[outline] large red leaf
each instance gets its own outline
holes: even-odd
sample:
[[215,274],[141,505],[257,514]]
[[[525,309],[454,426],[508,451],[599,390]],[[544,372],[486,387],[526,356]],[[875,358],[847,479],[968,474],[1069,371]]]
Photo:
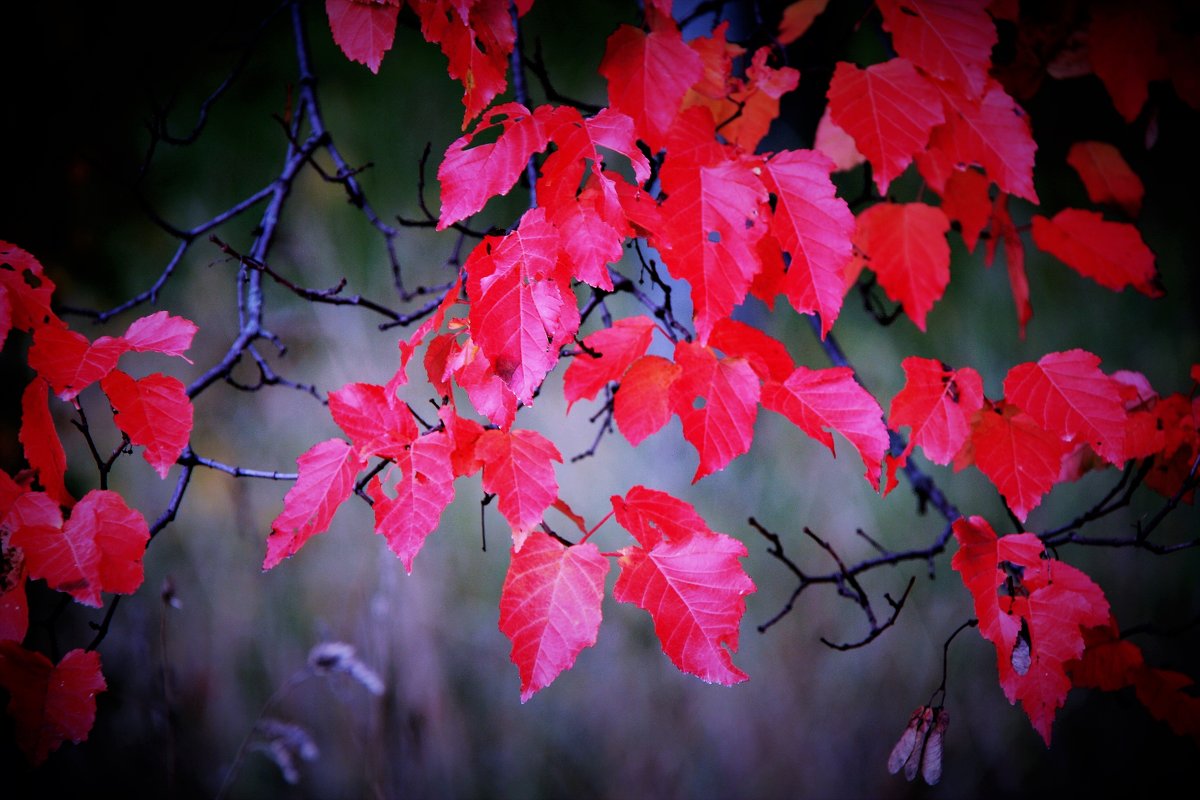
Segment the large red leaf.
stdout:
[[102,379],[114,369],[120,357],[129,347],[123,339],[104,336],[91,343],[83,335],[55,325],[42,325],[36,329],[28,357],[29,365],[50,384],[59,399],[70,401],[91,384]]
[[1145,244],[1137,228],[1130,224],[1104,220],[1099,213],[1077,209],[1063,209],[1051,219],[1038,215],[1033,218],[1032,234],[1035,244],[1041,249],[1053,255],[1081,274],[1114,291],[1119,291],[1130,285],[1147,296],[1158,297],[1163,293],[1158,280],[1154,254]]
[[745,597],[756,589],[738,561],[749,553],[742,543],[723,534],[696,532],[682,540],[662,539],[650,547],[632,546],[620,551],[619,576],[614,587],[614,597],[620,602],[633,603],[650,613],[663,651],[681,671],[698,676],[704,681],[729,685],[744,681],[749,677],[732,663],[731,653],[737,652],[740,622],[745,610]]
[[654,330],[654,322],[645,315],[618,319],[611,327],[598,330],[584,338],[582,351],[571,362],[564,375],[564,396],[569,405],[581,399],[591,400],[610,381],[618,380],[632,362],[644,354],[649,346]]
[[921,331],[926,330],[926,316],[936,301],[941,298],[949,281],[950,249],[945,237],[951,223],[941,209],[922,203],[880,203],[859,214],[855,241],[889,298],[902,304],[905,312]]
[[1144,187],[1140,178],[1130,167],[1116,147],[1108,143],[1096,141],[1082,141],[1072,144],[1067,156],[1067,161],[1078,173],[1084,184],[1090,200],[1096,204],[1113,203],[1119,206],[1130,216],[1138,216],[1144,194]]
[[7,711],[15,724],[17,744],[28,760],[35,765],[40,764],[65,741],[80,742],[86,739],[94,723],[96,710],[96,695],[107,688],[101,672],[100,659],[98,652],[78,649],[68,652],[55,666],[42,654],[24,649],[16,641],[0,641],[0,684],[10,695]]
[[1005,398],[1029,414],[1040,426],[1064,439],[1081,438],[1110,463],[1118,465],[1125,461],[1125,430],[1127,414],[1122,402],[1120,384],[1099,369],[1100,358],[1091,353],[1077,349],[1070,351],[1046,354],[1038,362],[1020,364],[1009,370],[1004,382]]
[[544,512],[557,499],[558,487],[552,462],[562,462],[561,454],[553,444],[542,435],[532,430],[515,429],[510,431],[486,430],[475,443],[475,455],[483,464],[482,484],[485,491],[498,495],[499,510],[510,524],[518,544],[528,532],[541,522]]
[[[751,446],[760,393],[760,380],[748,361],[740,358],[717,358],[709,348],[683,341],[676,346],[675,361],[682,371],[670,389],[670,400],[673,410],[680,416],[684,438],[695,447],[699,455],[699,463],[692,483],[713,472],[721,470],[735,458],[747,452]],[[698,399],[704,403],[697,407]]]
[[911,436],[905,455],[918,445],[932,462],[944,465],[951,461],[970,435],[970,422],[974,413],[982,407],[984,399],[981,376],[969,366],[954,371],[936,360],[908,356],[902,363],[906,381],[904,387],[893,399],[888,417],[891,427],[898,430],[902,426],[911,426]]
[[633,119],[638,136],[655,151],[661,150],[666,140],[666,133],[679,112],[685,92],[703,76],[703,67],[700,57],[684,43],[678,29],[667,27],[647,33],[628,25],[622,25],[609,37],[599,71],[608,83],[610,106]]
[[127,435],[133,444],[145,447],[144,458],[163,479],[187,445],[193,425],[193,407],[183,384],[177,378],[157,373],[135,380],[121,370],[113,370],[100,382],[114,409],[114,422]]
[[888,185],[905,170],[915,154],[925,149],[932,129],[945,119],[938,92],[905,58],[895,58],[863,69],[845,62],[838,62],[828,92],[831,118],[836,125],[853,137],[857,148],[870,162],[875,182],[881,194],[886,194]]
[[68,537],[89,537],[94,541],[99,555],[98,574],[100,588],[104,591],[122,594],[133,594],[144,581],[143,560],[149,537],[148,527],[141,513],[128,507],[120,494],[106,490],[91,490],[75,505],[64,527],[64,535]]
[[19,439],[23,447],[26,460],[38,476],[38,481],[49,496],[59,504],[68,508],[76,502],[65,487],[66,456],[48,407],[48,386],[44,380],[35,377],[23,392],[21,404],[22,412]]
[[[493,109],[470,133],[464,135],[450,145],[438,170],[438,179],[441,186],[441,208],[437,229],[441,230],[481,210],[491,197],[507,194],[523,173],[530,156],[544,150],[548,142],[546,124],[553,112],[549,106],[540,107],[533,113],[519,103],[507,103]],[[502,132],[495,142],[468,147],[476,137],[498,125],[502,127]]]
[[417,427],[409,408],[383,386],[353,382],[329,394],[329,409],[334,421],[351,439],[360,458],[376,455],[391,458],[402,458],[410,443],[419,436]]
[[794,308],[801,313],[816,313],[820,315],[822,334],[827,334],[839,314],[845,289],[843,267],[852,254],[852,240],[855,230],[855,220],[845,201],[838,196],[829,176],[835,165],[824,154],[803,150],[781,152],[772,157],[762,168],[766,187],[777,198],[769,227],[791,258],[782,288]]
[[683,370],[675,363],[656,355],[645,355],[633,362],[625,373],[614,399],[614,418],[620,431],[632,445],[636,446],[649,436],[661,429],[669,420],[672,414],[670,402],[670,389]]
[[84,525],[64,527],[60,509],[45,493],[27,492],[15,500],[4,521],[4,527],[12,531],[10,543],[23,551],[28,574],[32,579],[44,578],[51,588],[68,594],[81,603],[94,607],[101,607],[100,562],[101,556],[93,533]]
[[500,239],[489,237],[477,246],[464,266],[468,273],[467,291],[472,300],[469,316],[472,337],[494,367],[495,371],[522,404],[531,404],[534,393],[558,360],[560,347],[572,339],[578,328],[580,319],[575,296],[564,273],[559,268],[559,232],[547,221],[544,209],[537,208],[526,212],[516,230]]
[[836,455],[831,431],[838,431],[856,448],[866,467],[865,477],[874,488],[879,489],[882,461],[889,445],[889,436],[882,418],[883,412],[877,401],[856,381],[851,368],[841,367],[813,370],[800,366],[782,383],[768,382],[762,388],[762,403],[764,407],[783,415],[810,436],[821,442]]
[[192,364],[183,354],[190,347],[198,327],[192,322],[182,317],[171,316],[167,311],[161,311],[134,321],[121,337],[133,352],[155,352],[182,358]]
[[350,444],[340,439],[329,439],[313,446],[298,458],[299,477],[284,499],[284,508],[272,523],[272,530],[267,541],[267,550],[263,565],[263,570],[269,570],[298,551],[309,538],[326,530],[338,508],[353,492],[355,477],[366,464]]
[[450,435],[443,431],[436,431],[420,437],[394,455],[395,465],[403,474],[395,482],[394,498],[385,494],[383,481],[377,475],[366,488],[374,503],[375,531],[386,538],[389,547],[401,560],[407,573],[411,574],[413,561],[428,535],[437,528],[443,511],[454,499],[454,474],[451,458],[453,446]]
[[326,10],[333,39],[350,60],[366,65],[373,73],[377,73],[383,56],[392,46],[398,14],[400,9],[400,0],[326,0]]
[[896,52],[930,74],[940,79],[954,82],[963,87],[970,96],[980,96],[983,92],[991,62],[991,51],[997,40],[995,26],[986,10],[990,0],[880,0],[877,4],[883,16],[883,27],[890,32]]
[[1001,404],[992,409],[983,410],[976,418],[971,437],[971,446],[975,464],[1000,492],[1015,516],[1023,522],[1031,511],[1039,505],[1043,496],[1059,481],[1063,459],[1073,448],[1057,436],[1047,432],[1030,417],[1011,404]]
[[501,591],[499,628],[512,642],[510,659],[517,666],[521,681],[521,702],[525,702],[537,691],[547,686],[562,672],[571,668],[582,649],[595,645],[601,620],[601,608],[609,562],[590,541],[567,547],[546,534],[534,531],[521,547],[512,549],[510,565]]

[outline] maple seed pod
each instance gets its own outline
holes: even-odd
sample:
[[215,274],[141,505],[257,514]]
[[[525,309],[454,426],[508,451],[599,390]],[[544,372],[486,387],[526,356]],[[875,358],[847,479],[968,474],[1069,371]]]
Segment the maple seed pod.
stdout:
[[948,712],[942,708],[937,710],[934,723],[926,741],[921,761],[921,770],[922,776],[926,783],[931,786],[937,784],[940,780],[942,772],[942,762],[944,733],[948,725]]
[[[923,737],[926,721],[925,717],[929,712],[928,707],[922,706],[913,712],[905,730],[891,752],[888,761],[888,770],[891,774],[895,774],[909,763],[914,753],[918,748]],[[909,776],[906,768],[906,777],[911,780]]]

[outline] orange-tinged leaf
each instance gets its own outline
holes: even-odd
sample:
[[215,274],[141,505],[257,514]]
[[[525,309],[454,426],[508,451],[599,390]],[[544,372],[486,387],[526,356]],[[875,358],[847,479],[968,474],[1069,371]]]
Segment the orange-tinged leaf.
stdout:
[[632,445],[636,446],[649,436],[661,429],[671,418],[670,388],[683,370],[678,365],[662,357],[654,355],[645,355],[633,362],[622,377],[620,387],[614,398],[614,418],[620,431]]
[[854,138],[857,149],[871,162],[874,180],[881,194],[886,194],[888,185],[906,169],[915,154],[925,149],[933,129],[945,119],[938,93],[928,80],[917,72],[911,62],[902,58],[893,59],[862,69],[845,62],[838,63],[828,91],[829,107],[833,122]]
[[1078,173],[1084,184],[1090,200],[1096,204],[1113,203],[1119,206],[1133,218],[1139,214],[1144,194],[1144,187],[1140,178],[1130,167],[1116,147],[1108,143],[1096,141],[1083,141],[1072,144],[1067,156],[1067,161]]
[[400,9],[400,0],[326,0],[326,10],[333,39],[350,60],[366,65],[373,73],[377,73],[383,56],[392,46],[398,14]]
[[925,331],[927,314],[942,296],[949,282],[950,250],[945,236],[951,224],[942,209],[922,203],[879,203],[858,215],[855,242],[889,298],[902,304],[905,312],[921,331]]
[[592,400],[607,383],[620,379],[630,364],[645,353],[650,344],[654,329],[654,322],[645,315],[616,320],[612,327],[598,330],[584,338],[582,351],[572,360],[564,375],[564,394],[569,406],[580,399]]
[[337,509],[353,492],[355,477],[366,464],[351,445],[343,440],[334,438],[316,444],[298,458],[299,477],[284,499],[284,508],[272,523],[272,530],[267,541],[267,551],[263,565],[263,570],[269,570],[297,552],[311,537],[327,530]]
[[107,689],[102,673],[98,652],[79,649],[69,651],[55,666],[42,654],[24,649],[16,641],[0,641],[0,684],[10,695],[7,712],[15,724],[17,744],[27,759],[36,766],[40,764],[65,741],[80,742],[86,739],[94,724],[96,709],[96,695]]
[[1154,254],[1145,244],[1137,228],[1128,223],[1105,221],[1098,212],[1067,208],[1049,219],[1039,215],[1033,218],[1032,232],[1034,243],[1079,273],[1114,291],[1120,291],[1129,285],[1149,297],[1160,297],[1163,292],[1159,283]]
[[883,16],[883,27],[892,34],[892,41],[897,53],[936,78],[957,83],[972,97],[983,93],[991,63],[991,52],[998,39],[995,26],[986,10],[989,0],[880,0],[877,4]]
[[403,474],[394,482],[394,498],[385,493],[383,479],[378,475],[368,484],[367,491],[372,499],[376,533],[385,537],[389,547],[401,560],[407,573],[411,574],[413,562],[428,535],[437,528],[443,511],[454,499],[454,474],[451,457],[453,445],[450,435],[443,431],[436,431],[417,438],[407,447],[392,456],[395,462],[388,472],[398,470]]
[[519,541],[541,521],[545,512],[558,497],[558,485],[554,473],[553,462],[562,462],[561,454],[549,440],[535,431],[520,429],[502,431],[492,429],[481,434],[475,444],[475,455],[483,464],[482,484],[485,491],[498,495],[499,510],[513,528],[514,540]]
[[789,4],[784,10],[779,24],[778,39],[781,44],[790,44],[804,35],[818,16],[823,12],[828,4],[828,0],[798,0]]
[[512,548],[510,565],[501,591],[499,628],[512,642],[510,660],[517,666],[521,681],[521,702],[526,702],[534,693],[547,686],[562,672],[571,668],[582,649],[595,645],[601,620],[601,608],[609,562],[590,541],[567,547],[546,534],[534,531],[520,548]]
[[23,447],[26,460],[38,476],[38,481],[49,496],[62,506],[70,508],[75,501],[65,487],[66,456],[48,407],[48,386],[44,380],[36,377],[23,391],[21,403],[22,411],[19,439]]
[[183,384],[177,378],[157,373],[135,380],[121,370],[113,370],[100,382],[114,409],[114,422],[127,435],[133,444],[145,447],[143,457],[163,479],[187,445],[193,425],[193,407]]
[[911,426],[911,436],[905,456],[916,446],[921,446],[927,458],[936,464],[948,465],[970,435],[970,422],[974,413],[982,407],[984,399],[981,376],[969,366],[953,371],[936,360],[908,356],[902,363],[906,385],[893,399],[888,417],[891,427],[897,430],[903,426]]
[[672,27],[663,27],[648,34],[629,25],[622,25],[609,38],[599,72],[607,80],[610,106],[633,119],[638,136],[654,151],[661,149],[665,143],[667,132],[680,109],[686,91],[703,77],[703,65],[699,56],[684,43],[678,30]]
[[785,66],[774,69],[766,63],[772,50],[765,46],[757,50],[746,72],[747,80],[728,97],[733,104],[733,116],[720,128],[723,138],[750,153],[754,152],[779,114],[779,102],[782,95],[795,90],[799,82],[800,72],[794,68]]

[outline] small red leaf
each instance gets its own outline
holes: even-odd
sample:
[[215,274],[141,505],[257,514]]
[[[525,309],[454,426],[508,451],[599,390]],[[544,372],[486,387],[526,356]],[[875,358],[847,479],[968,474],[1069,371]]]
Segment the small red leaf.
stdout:
[[566,547],[546,534],[534,531],[521,547],[512,549],[510,564],[501,593],[499,627],[512,643],[510,659],[517,667],[521,680],[521,702],[526,702],[534,693],[547,686],[562,672],[571,668],[582,649],[595,645],[601,620],[601,606],[609,564],[592,543]]
[[373,73],[377,73],[384,54],[392,47],[397,19],[401,4],[399,0],[326,0],[326,10],[333,39],[350,60],[366,65]]
[[724,319],[717,323],[709,340],[709,346],[722,352],[728,357],[745,359],[761,380],[783,381],[793,372],[795,364],[783,343],[756,327],[731,319]]
[[[675,361],[682,371],[670,389],[670,401],[673,411],[680,416],[684,438],[695,447],[699,455],[699,463],[692,483],[713,472],[721,470],[735,458],[750,450],[760,394],[760,379],[746,360],[739,358],[717,358],[710,349],[684,341],[676,344]],[[703,400],[703,406],[697,407],[697,400]]]
[[1075,142],[1068,152],[1067,161],[1078,173],[1084,184],[1090,200],[1094,203],[1115,203],[1133,218],[1139,214],[1144,194],[1144,187],[1140,178],[1129,166],[1116,147],[1107,143],[1096,141]]
[[184,386],[177,378],[158,373],[136,380],[120,370],[114,370],[102,380],[102,387],[114,408],[114,421],[135,445],[146,446],[143,456],[161,477],[165,478],[170,468],[177,460],[187,445],[193,424],[193,408]]
[[49,324],[63,325],[51,310],[50,305],[55,285],[45,274],[41,263],[26,251],[0,239],[0,347],[4,344],[10,326],[18,329],[32,332],[38,327]]
[[193,363],[183,355],[190,347],[198,327],[192,322],[182,317],[173,317],[164,310],[134,321],[121,337],[133,352],[156,352],[179,357],[190,363]]
[[71,650],[55,666],[42,654],[24,649],[16,641],[0,641],[0,684],[11,694],[7,711],[15,723],[17,744],[31,764],[39,765],[65,741],[80,742],[86,739],[94,724],[96,709],[95,695],[107,689],[101,670],[99,654],[95,651]]
[[377,475],[366,489],[374,502],[375,531],[386,538],[389,547],[401,560],[407,573],[411,574],[413,561],[428,535],[438,527],[443,510],[454,500],[453,472],[451,460],[452,443],[448,433],[437,431],[419,437],[407,448],[400,450],[393,456],[396,468],[403,474],[396,482],[394,498],[385,494],[382,480]]
[[991,52],[997,40],[996,28],[986,10],[989,0],[879,0],[878,5],[883,16],[883,25],[891,34],[896,52],[936,78],[957,83],[973,96],[982,95],[991,63]]
[[65,487],[66,456],[48,407],[48,388],[46,382],[36,377],[26,388],[22,396],[22,416],[19,439],[23,447],[26,459],[32,469],[37,473],[39,482],[49,496],[59,504],[68,508],[76,502]]
[[620,431],[632,445],[636,446],[649,436],[661,429],[669,420],[672,414],[670,403],[670,389],[683,370],[678,365],[660,356],[646,355],[633,362],[623,376],[620,387],[614,399],[614,418]]
[[1149,95],[1148,88],[1151,81],[1169,77],[1168,63],[1159,47],[1159,29],[1164,22],[1154,5],[1147,6],[1112,3],[1089,6],[1091,21],[1087,31],[1087,57],[1112,99],[1114,107],[1127,123],[1133,122],[1139,115]]
[[35,330],[33,344],[28,353],[29,364],[47,381],[60,399],[70,401],[91,384],[104,378],[115,368],[120,357],[129,347],[123,339],[104,336],[91,343],[83,335],[55,325],[42,325]]
[[926,317],[936,301],[941,298],[949,281],[950,249],[945,237],[951,223],[942,209],[922,203],[880,203],[859,214],[855,240],[889,298],[902,304],[905,312],[922,332],[926,330]]
[[400,457],[411,442],[418,437],[417,426],[408,407],[382,386],[353,382],[329,395],[329,408],[334,421],[351,439],[359,456],[363,458],[374,455],[390,458]]
[[970,422],[974,413],[981,408],[984,400],[981,376],[970,366],[952,371],[936,360],[908,357],[902,361],[906,381],[904,387],[893,399],[888,419],[892,427],[897,430],[903,426],[911,426],[911,437],[905,456],[916,446],[921,446],[930,461],[944,465],[949,463],[970,435]]
[[533,529],[541,521],[545,511],[559,495],[552,462],[562,462],[562,457],[556,447],[542,435],[532,430],[517,429],[504,431],[486,430],[475,443],[475,456],[483,462],[482,484],[485,491],[498,495],[499,509],[512,528],[516,539]]
[[98,582],[101,590],[121,594],[133,594],[144,581],[143,560],[146,547],[149,540],[149,531],[144,518],[140,513],[128,507],[120,494],[106,490],[91,490],[74,506],[63,530],[63,535],[70,539],[90,538],[95,544],[99,557],[97,568]]
[[583,339],[583,351],[572,360],[564,375],[564,395],[569,405],[581,399],[592,400],[608,382],[618,380],[630,364],[645,353],[650,344],[654,329],[654,322],[646,316],[618,319],[611,327],[597,330]]
[[634,536],[642,548],[649,549],[665,539],[671,542],[683,542],[695,535],[715,535],[693,506],[665,492],[636,485],[629,490],[624,498],[614,494],[610,499],[616,521]]
[[1099,213],[1077,209],[1063,209],[1051,219],[1038,215],[1031,220],[1034,243],[1041,249],[1055,256],[1080,274],[1115,292],[1130,286],[1151,298],[1163,295],[1158,279],[1154,254],[1145,244],[1137,228],[1130,224],[1104,220]]
[[1044,429],[1028,415],[1011,405],[1004,404],[981,412],[976,418],[972,432],[971,443],[975,464],[1000,492],[1016,517],[1023,522],[1031,511],[1039,505],[1043,496],[1059,481],[1063,459],[1071,450],[1070,445]]
[[941,207],[949,219],[959,223],[964,242],[969,252],[973,251],[983,230],[987,225],[992,213],[992,202],[988,194],[989,181],[983,173],[973,169],[954,170],[945,182]]
[[16,499],[4,521],[4,526],[12,531],[11,544],[22,549],[29,578],[44,578],[51,588],[69,594],[79,602],[97,608],[101,606],[101,586],[99,577],[101,556],[93,531],[85,525],[64,526],[58,505],[44,493],[28,492]]

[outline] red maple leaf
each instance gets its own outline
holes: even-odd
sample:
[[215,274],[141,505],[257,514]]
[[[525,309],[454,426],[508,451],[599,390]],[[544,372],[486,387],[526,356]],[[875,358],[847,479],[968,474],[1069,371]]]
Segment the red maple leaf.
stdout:
[[350,60],[366,65],[373,73],[377,73],[383,56],[392,47],[398,14],[400,9],[400,0],[326,0],[326,10],[333,39]]
[[682,372],[681,367],[671,361],[657,355],[645,355],[633,362],[626,371],[614,399],[614,418],[620,431],[632,445],[636,446],[649,436],[661,429],[669,420],[672,415],[670,399],[671,387]]
[[971,96],[982,96],[991,62],[991,52],[997,40],[996,28],[987,12],[988,0],[880,0],[877,4],[883,16],[883,27],[892,34],[892,41],[897,53],[936,78],[957,83]]
[[30,332],[39,326],[49,324],[58,319],[51,310],[50,304],[55,285],[45,274],[41,263],[27,251],[0,239],[0,347],[5,343],[9,330],[13,327]]
[[724,319],[717,323],[709,340],[709,346],[721,351],[728,357],[745,359],[761,380],[785,381],[795,369],[795,363],[783,343],[758,328],[733,319]]
[[[746,680],[748,676],[734,665],[730,654],[737,651],[740,621],[745,611],[745,597],[756,589],[738,561],[749,553],[740,541],[697,525],[668,527],[666,537],[653,539],[658,524],[639,519],[631,532],[643,543],[620,550],[618,577],[613,596],[620,602],[634,603],[651,614],[662,649],[680,671],[698,676],[705,681],[729,685]],[[637,498],[623,508],[636,518],[641,516],[643,503]],[[695,512],[689,505],[682,504],[688,520]],[[618,510],[620,498],[614,498],[614,511]]]
[[1154,5],[1139,6],[1117,3],[1089,6],[1091,21],[1087,31],[1088,42],[1087,55],[1093,69],[1106,88],[1118,113],[1129,123],[1137,118],[1147,100],[1150,81],[1169,77],[1169,66],[1159,47],[1159,30],[1163,22]]
[[394,486],[395,497],[388,496],[383,489],[387,475],[374,477],[366,489],[372,499],[376,533],[384,536],[390,549],[401,559],[407,573],[411,574],[413,561],[428,535],[437,528],[443,511],[454,499],[454,474],[451,458],[453,444],[450,435],[443,431],[436,431],[417,438],[408,446],[397,451],[391,456],[401,473]]
[[182,354],[189,348],[198,329],[195,323],[182,317],[172,316],[167,311],[161,311],[134,321],[121,337],[132,352],[155,352],[182,358],[190,364],[193,363]]
[[48,495],[60,505],[68,508],[76,502],[65,487],[66,456],[48,407],[48,385],[40,378],[35,378],[23,391],[21,403],[22,412],[19,439],[23,447],[26,460],[37,475],[39,482]]
[[157,373],[135,380],[121,370],[114,369],[102,379],[101,384],[114,409],[114,422],[129,438],[134,445],[145,446],[144,458],[163,479],[187,445],[193,424],[193,407],[183,384],[177,378]]
[[1119,291],[1130,285],[1147,296],[1158,297],[1163,293],[1158,280],[1154,254],[1146,245],[1136,227],[1127,223],[1105,221],[1099,213],[1077,209],[1063,209],[1051,219],[1036,214],[1032,221],[1033,240],[1038,247],[1056,257],[1083,276],[1090,278],[1106,288]]
[[686,541],[694,535],[714,535],[713,531],[692,505],[663,491],[636,485],[629,490],[624,497],[615,494],[610,498],[616,521],[631,534],[643,548],[650,549],[663,540],[674,542]]
[[762,388],[762,403],[764,407],[782,414],[807,434],[825,445],[836,456],[833,438],[830,432],[835,430],[845,437],[858,451],[866,468],[865,476],[869,483],[878,490],[881,476],[881,463],[889,445],[889,438],[879,403],[856,381],[850,368],[842,367],[814,370],[799,366],[783,383],[767,382]]
[[857,148],[870,162],[875,182],[881,194],[886,194],[888,185],[905,170],[915,154],[926,148],[932,130],[946,119],[938,93],[907,59],[895,58],[863,69],[842,61],[837,64],[828,92],[829,106],[833,123],[853,137]]
[[988,193],[989,181],[983,173],[973,169],[953,170],[945,182],[942,192],[942,209],[950,220],[959,223],[961,233],[968,250],[973,251],[978,242],[979,237],[992,215],[992,202]]
[[753,431],[761,388],[758,376],[746,360],[739,358],[718,358],[709,348],[682,341],[676,345],[675,361],[682,371],[670,388],[670,402],[672,409],[681,419],[684,438],[695,447],[699,455],[699,463],[692,483],[713,472],[721,470],[735,458],[749,451],[753,438]]
[[399,458],[406,452],[407,448],[418,436],[417,426],[408,407],[384,387],[371,384],[351,383],[329,394],[329,409],[334,421],[350,438],[360,458],[377,455],[389,458]]
[[102,336],[92,343],[83,335],[57,325],[40,325],[34,332],[33,343],[28,355],[28,362],[50,385],[60,399],[70,401],[84,389],[108,375],[116,366],[120,357],[129,347],[121,337]]
[[[1023,522],[1031,511],[1039,505],[1043,496],[1059,481],[1064,457],[1071,452],[1071,446],[1059,437],[1046,431],[1027,414],[1011,404],[1000,403],[977,414],[972,428],[970,445],[974,462],[1003,496],[1016,517]],[[965,465],[960,462],[955,465],[960,468]]]
[[475,455],[483,464],[482,484],[485,491],[498,495],[499,510],[509,523],[518,547],[526,534],[541,522],[545,511],[557,499],[558,487],[552,462],[562,462],[561,454],[549,440],[535,431],[519,429],[504,431],[492,429],[480,435],[475,444]]
[[[438,387],[440,380],[444,385],[442,389],[443,396],[450,396],[448,379],[452,376],[458,384],[466,391],[472,406],[493,424],[505,429],[511,427],[518,404],[516,396],[502,378],[498,376],[492,363],[479,347],[469,336],[460,345],[452,334],[433,340],[427,352],[426,365],[430,372],[431,383]],[[434,372],[439,354],[443,357],[441,378],[434,378]]]
[[512,547],[510,565],[501,591],[499,628],[512,642],[510,660],[517,666],[521,681],[521,702],[526,702],[534,693],[547,686],[562,672],[571,668],[582,649],[595,645],[601,620],[601,606],[609,564],[593,544],[586,542],[567,547],[546,534],[534,531],[520,548]]
[[42,654],[24,649],[17,641],[0,641],[0,683],[9,693],[8,714],[15,724],[17,744],[28,760],[38,766],[65,741],[80,742],[86,739],[94,724],[96,709],[96,695],[107,688],[101,672],[100,659],[98,652],[79,649],[68,652],[55,666]]
[[908,356],[901,364],[905,374],[905,386],[893,399],[888,417],[891,426],[897,430],[903,426],[911,426],[911,437],[904,456],[911,452],[914,446],[921,446],[927,458],[936,464],[948,465],[971,434],[970,422],[974,413],[982,407],[984,399],[981,376],[969,366],[954,371],[935,360]]
[[922,332],[926,330],[926,316],[937,300],[941,298],[949,281],[950,249],[945,237],[951,223],[941,209],[922,203],[879,203],[858,215],[855,242],[889,298],[902,304],[905,312]]
[[618,380],[630,364],[645,353],[650,344],[654,329],[654,321],[643,315],[616,320],[611,327],[597,330],[583,339],[583,349],[571,362],[564,375],[564,396],[568,403],[568,411],[573,403],[581,399],[592,400],[608,382]]
[[993,207],[991,225],[991,236],[987,243],[985,262],[990,268],[993,261],[997,242],[1002,243],[1011,292],[1013,296],[1017,315],[1019,335],[1024,338],[1027,323],[1032,317],[1032,310],[1028,280],[1025,268],[1025,253],[1023,241],[1007,209],[1008,194],[1001,193],[996,197]]
[[1068,163],[1076,170],[1084,184],[1091,202],[1099,204],[1113,203],[1119,206],[1133,218],[1139,214],[1144,194],[1144,187],[1140,178],[1129,166],[1117,148],[1111,144],[1097,141],[1082,141],[1072,144],[1067,156]]
[[267,541],[267,551],[263,564],[263,570],[269,570],[298,551],[311,537],[326,530],[338,508],[353,492],[355,476],[365,467],[365,462],[350,444],[341,439],[334,438],[316,444],[298,458],[299,477],[284,499],[284,508],[272,523],[272,529]]

